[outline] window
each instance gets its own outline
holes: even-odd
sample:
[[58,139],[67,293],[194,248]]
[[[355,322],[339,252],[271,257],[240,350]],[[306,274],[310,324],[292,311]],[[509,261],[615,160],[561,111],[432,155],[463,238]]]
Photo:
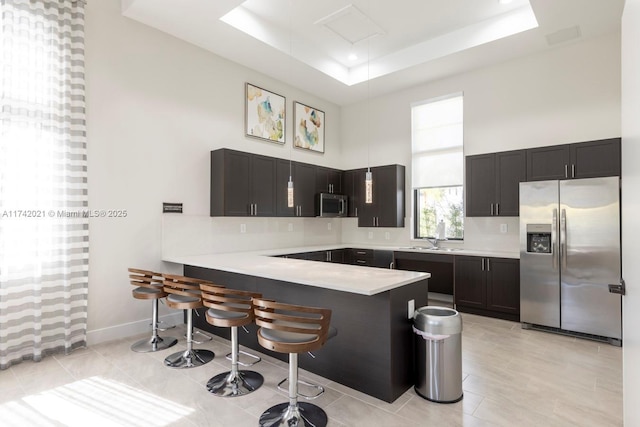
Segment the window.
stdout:
[[415,222],[414,238],[433,238],[462,239],[464,230],[463,189],[463,97],[461,93],[412,105],[412,185],[414,192]]

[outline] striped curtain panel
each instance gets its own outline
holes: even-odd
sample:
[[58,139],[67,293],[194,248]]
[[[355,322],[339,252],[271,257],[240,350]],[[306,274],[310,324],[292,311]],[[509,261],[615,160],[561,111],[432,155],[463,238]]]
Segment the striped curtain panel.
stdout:
[[87,297],[88,283],[88,211],[84,84],[84,3],[70,0],[0,0],[1,25],[0,32],[0,347],[0,370],[27,359],[38,361],[47,354],[71,351],[86,344]]

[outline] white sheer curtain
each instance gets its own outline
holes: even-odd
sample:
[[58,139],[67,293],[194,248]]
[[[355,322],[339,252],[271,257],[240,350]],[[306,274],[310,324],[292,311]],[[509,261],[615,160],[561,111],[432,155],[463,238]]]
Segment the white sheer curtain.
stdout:
[[69,0],[0,0],[1,25],[0,34],[0,370],[26,359],[40,360],[44,355],[55,352],[66,352],[85,345],[86,335],[88,272],[88,212],[84,83],[84,2]]

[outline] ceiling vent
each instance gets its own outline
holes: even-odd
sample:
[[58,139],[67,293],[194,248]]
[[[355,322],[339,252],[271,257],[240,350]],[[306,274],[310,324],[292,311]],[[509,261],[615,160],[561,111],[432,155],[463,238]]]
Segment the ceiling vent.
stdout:
[[384,30],[355,6],[351,4],[315,22],[316,25],[321,25],[342,38],[351,44],[355,44],[364,40],[380,35],[384,35]]
[[575,26],[562,29],[557,31],[546,35],[547,42],[549,46],[551,46],[566,42],[581,37],[581,31],[579,26]]

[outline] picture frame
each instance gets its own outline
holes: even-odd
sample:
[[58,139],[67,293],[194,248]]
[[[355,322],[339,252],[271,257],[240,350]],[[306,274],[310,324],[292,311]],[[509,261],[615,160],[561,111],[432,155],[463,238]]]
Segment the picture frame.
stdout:
[[293,105],[294,115],[294,121],[293,130],[294,138],[293,145],[297,148],[305,149],[324,154],[325,148],[325,115],[324,111],[318,109],[307,105],[300,102],[294,101]]
[[284,144],[286,139],[286,97],[247,82],[245,85],[245,135],[249,137],[261,139],[275,143]]

